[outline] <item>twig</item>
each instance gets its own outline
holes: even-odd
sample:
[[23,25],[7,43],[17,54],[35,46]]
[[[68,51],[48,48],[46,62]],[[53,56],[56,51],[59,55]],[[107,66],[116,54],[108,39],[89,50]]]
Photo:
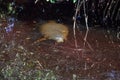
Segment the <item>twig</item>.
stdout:
[[88,17],[86,13],[85,0],[83,0],[83,4],[84,12],[85,19],[86,29],[87,29],[85,34],[84,41],[84,46],[85,46],[86,42],[88,46],[93,52],[94,50],[87,40],[88,32],[89,32],[88,21]]
[[[115,10],[116,12],[117,7],[119,4],[119,0],[117,0],[113,10],[112,13],[111,18],[112,20],[115,14]],[[116,15],[115,17],[117,17]]]
[[85,22],[87,31],[86,32],[84,39],[84,46],[85,44],[87,39],[88,31],[89,33],[88,22],[88,16],[86,14],[85,1],[86,0],[83,0],[83,6],[84,10]]
[[120,15],[120,6],[119,8],[116,14],[117,14],[115,20],[117,21]]
[[74,21],[73,26],[73,30],[75,43],[75,47],[77,48],[78,46],[76,36],[76,19],[80,6],[80,0],[78,0],[77,6],[74,18],[73,19]]
[[112,0],[109,0],[107,3],[105,8],[103,12],[103,17],[106,17],[107,14],[107,10],[110,4],[110,1]]
[[35,5],[38,1],[39,0],[35,0]]
[[117,33],[117,38],[120,39],[120,32]]

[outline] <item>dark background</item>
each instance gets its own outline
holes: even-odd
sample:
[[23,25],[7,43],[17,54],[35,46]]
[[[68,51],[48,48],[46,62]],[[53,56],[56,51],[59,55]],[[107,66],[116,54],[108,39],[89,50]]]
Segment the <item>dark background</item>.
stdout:
[[[71,23],[73,22],[73,19],[72,19],[75,14],[75,12],[78,0],[77,0],[76,4],[75,2],[74,4],[72,0],[66,1],[68,0],[63,0],[59,2],[52,3],[48,2],[45,0],[39,0],[35,5],[35,1],[33,0],[1,0],[0,3],[0,11],[3,11],[7,13],[8,9],[8,4],[11,3],[15,3],[11,6],[14,8],[15,12],[16,13],[12,14],[9,13],[10,17],[11,15],[16,17],[19,20],[51,20],[55,20],[60,22],[64,22]],[[90,27],[92,27],[96,25],[102,25],[102,27],[104,26],[106,28],[111,28],[119,30],[120,26],[119,24],[120,18],[120,13],[119,9],[120,9],[119,3],[120,5],[120,0],[89,0],[85,2],[86,6],[85,4],[86,9],[86,13],[88,17],[88,23]],[[76,18],[78,23],[83,24],[85,24],[85,20],[84,13],[83,4],[82,4],[79,9],[78,14]]]

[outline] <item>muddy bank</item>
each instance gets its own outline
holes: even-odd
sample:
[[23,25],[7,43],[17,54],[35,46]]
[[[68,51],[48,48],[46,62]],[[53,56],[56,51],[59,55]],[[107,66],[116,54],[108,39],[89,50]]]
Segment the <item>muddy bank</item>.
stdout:
[[[68,40],[63,43],[56,43],[55,41],[49,40],[44,41],[33,44],[35,40],[39,39],[41,36],[38,31],[35,30],[35,23],[31,22],[16,22],[14,27],[12,31],[8,33],[7,34],[4,28],[5,27],[0,27],[1,28],[0,35],[0,63],[1,67],[0,68],[1,72],[0,75],[2,76],[1,79],[9,79],[9,77],[16,77],[19,79],[21,79],[17,76],[25,77],[24,76],[28,77],[33,75],[39,77],[36,72],[40,70],[42,75],[40,78],[43,79],[46,73],[50,73],[51,74],[48,79],[52,79],[50,77],[55,77],[55,79],[60,80],[71,80],[74,78],[80,80],[119,80],[120,78],[120,61],[120,41],[117,37],[115,32],[110,32],[105,30],[101,28],[93,28],[89,31],[87,39],[87,42],[84,46],[84,42],[85,30],[76,30],[76,35],[78,48],[76,48],[74,42],[75,40],[73,34],[72,28],[70,26],[70,32],[68,38]],[[10,69],[11,73],[8,73]]]

